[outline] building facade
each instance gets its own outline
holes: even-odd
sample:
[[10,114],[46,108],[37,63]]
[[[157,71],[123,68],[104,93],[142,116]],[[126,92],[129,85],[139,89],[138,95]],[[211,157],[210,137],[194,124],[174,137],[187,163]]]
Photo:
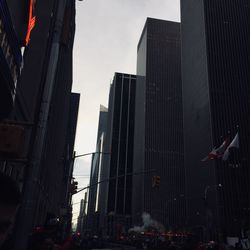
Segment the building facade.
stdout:
[[[28,32],[29,15],[33,10],[35,6],[32,0],[28,1],[23,1],[3,0],[0,4],[0,26],[1,34],[0,39],[1,45],[0,52],[0,60],[1,68],[0,75],[1,79],[0,90],[0,119],[7,118],[14,106],[15,101],[16,97],[17,86],[19,82],[20,78],[21,71],[24,65],[23,60],[23,56],[21,52],[21,48],[29,44],[25,44],[25,36],[30,37],[32,29],[35,27],[35,18],[32,27]],[[30,9],[30,3],[33,6]]]
[[75,1],[40,1],[30,0],[26,1],[4,0],[0,2],[0,38],[1,42],[0,55],[0,121],[0,170],[10,176],[18,182],[23,195],[23,201],[18,216],[15,231],[15,237],[16,249],[26,249],[28,237],[34,226],[44,225],[51,216],[61,218],[63,222],[62,230],[70,232],[72,212],[71,207],[71,200],[70,185],[72,177],[74,154],[74,145],[80,94],[72,94],[72,56],[75,28]]
[[[36,128],[34,124],[36,124],[41,102],[41,98],[44,86],[44,81],[47,71],[48,57],[50,48],[49,43],[51,40],[53,33],[51,14],[53,12],[54,2],[52,0],[49,4],[45,2],[36,4],[36,15],[39,20],[30,36],[30,42],[21,58],[24,66],[13,91],[14,95],[12,99],[12,105],[4,118],[6,120],[2,121],[2,126],[11,126],[12,129],[22,131],[20,137],[16,136],[13,140],[7,142],[12,145],[22,145],[14,151],[14,155],[10,154],[13,149],[6,149],[6,145],[1,145],[1,162],[0,164],[2,171],[11,176],[20,183],[21,189],[23,185],[27,168],[27,161],[30,150],[30,143],[32,143],[32,138]],[[15,7],[14,1],[4,1],[0,4],[6,3],[8,5],[9,13],[13,20],[13,29],[20,36],[16,35],[19,50],[21,55],[22,39],[26,33],[22,34],[22,26],[28,26],[29,5],[23,2],[18,2]],[[11,138],[10,136],[3,133],[1,136]],[[46,34],[50,34],[49,39]],[[6,108],[6,104],[1,106]],[[5,141],[1,139],[0,141]]]
[[83,235],[85,234],[86,236],[87,221],[87,217],[86,213],[87,207],[87,191],[84,195],[84,199],[81,200],[79,215],[77,219],[77,232],[78,232]]
[[[250,147],[249,138],[250,108],[248,104],[250,99],[249,88],[250,73],[248,69],[250,52],[248,42],[250,35],[249,23],[250,17],[249,13],[250,7],[248,1],[206,1],[186,0],[181,2],[182,30],[182,66],[184,117],[185,151],[185,159],[187,180],[188,222],[191,228],[199,227],[202,234],[211,239],[216,235],[233,236],[240,236],[240,232],[249,229],[249,206],[249,178],[250,172],[248,167]],[[227,162],[220,159],[208,162],[201,162],[202,158],[215,147],[221,144],[225,138],[233,139],[238,131],[241,145],[238,154],[232,154]]]
[[[70,186],[72,176],[74,155],[74,142],[79,104],[79,94],[72,94],[72,56],[75,28],[75,1],[37,1],[36,8],[37,25],[32,33],[29,47],[25,49],[24,56],[25,67],[23,69],[17,89],[17,94],[14,108],[8,119],[21,124],[25,127],[25,137],[23,160],[23,172],[19,179],[23,185],[23,202],[18,215],[16,231],[16,249],[26,249],[28,236],[34,227],[44,225],[50,217],[62,218],[63,224],[61,229],[65,231],[60,235],[66,236],[64,232],[69,232],[71,225],[70,221],[72,216]],[[11,161],[6,161],[5,170],[17,168]]]
[[112,237],[117,237],[123,232],[128,230],[131,225],[132,193],[133,152],[134,134],[135,104],[136,76],[122,73],[115,73],[114,79],[110,89],[108,113],[108,122],[107,133],[105,137],[104,150],[111,153],[103,158],[103,167],[101,173],[101,180],[106,180],[100,186],[100,200],[99,204],[100,212],[100,227],[102,230],[103,234]]
[[181,58],[180,25],[179,23],[148,18],[144,28],[138,45],[137,60],[137,79],[135,125],[134,154],[133,167],[134,165],[134,172],[142,173],[133,176],[133,223],[138,225],[142,223],[141,218],[143,212],[147,212],[155,219],[164,225],[166,228],[175,229],[181,228],[185,219],[185,174],[183,162],[183,138],[182,105],[181,68]]
[[98,206],[99,192],[99,188],[100,184],[97,183],[100,182],[101,175],[101,171],[103,160],[103,154],[105,154],[104,149],[103,151],[104,138],[106,133],[107,125],[108,109],[105,107],[101,105],[100,108],[99,119],[99,123],[97,135],[96,151],[92,156],[92,161],[90,177],[90,181],[89,185],[90,185],[88,196],[87,217],[87,226],[86,230],[90,232],[90,233],[94,235],[98,235],[99,233],[99,213]]

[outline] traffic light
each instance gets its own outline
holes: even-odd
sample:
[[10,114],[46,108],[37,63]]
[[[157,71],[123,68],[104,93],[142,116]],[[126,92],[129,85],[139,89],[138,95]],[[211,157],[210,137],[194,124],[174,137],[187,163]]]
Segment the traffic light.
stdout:
[[78,183],[79,182],[73,181],[71,184],[71,186],[70,191],[72,195],[76,194],[77,193]]
[[152,187],[159,187],[160,185],[160,176],[153,176],[152,179]]

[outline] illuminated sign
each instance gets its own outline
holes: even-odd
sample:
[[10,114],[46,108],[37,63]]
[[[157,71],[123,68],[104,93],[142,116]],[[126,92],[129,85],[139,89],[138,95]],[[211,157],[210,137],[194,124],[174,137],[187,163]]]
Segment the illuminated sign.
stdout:
[[26,46],[28,45],[31,33],[31,32],[35,26],[36,21],[36,17],[34,16],[33,15],[33,11],[35,2],[34,0],[30,0],[29,12],[29,16],[28,25],[26,37],[25,42],[26,40]]

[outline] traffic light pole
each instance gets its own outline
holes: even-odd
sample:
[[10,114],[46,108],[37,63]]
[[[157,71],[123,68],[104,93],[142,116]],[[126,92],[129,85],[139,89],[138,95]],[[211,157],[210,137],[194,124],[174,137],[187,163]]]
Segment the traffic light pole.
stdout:
[[109,152],[90,152],[92,153],[87,153],[79,155],[74,156],[73,159],[75,159],[80,157],[89,156],[87,155],[101,154],[112,154]]
[[118,179],[122,177],[128,176],[132,175],[131,176],[144,174],[149,173],[155,172],[156,171],[154,168],[153,170],[140,172],[131,173],[117,176],[116,177],[112,177],[107,179],[105,179],[101,181],[99,181],[91,185],[87,186],[83,188],[82,188],[75,193],[77,193],[81,192],[92,187],[105,182],[109,182],[109,181]]
[[[149,171],[138,172],[125,174],[113,177],[99,181],[91,185],[87,186],[83,188],[82,188],[73,194],[76,194],[92,187],[102,183],[111,181],[112,180],[119,179],[119,178],[131,175],[139,175],[147,173],[151,173],[156,171],[157,170],[153,169]],[[99,154],[106,154],[110,155],[112,153],[110,152],[91,152],[89,153],[88,153],[77,155],[73,157],[72,156],[72,160],[76,160],[74,159],[78,158],[90,155]]]
[[[70,159],[74,162],[76,158],[78,158],[90,155],[94,156],[96,154],[100,154],[98,155],[103,154],[109,154],[109,155],[112,153],[108,152],[100,152],[96,151],[98,152],[93,152],[77,155],[75,155]],[[77,188],[78,182],[73,181],[75,182],[71,183],[72,188],[71,188],[72,190],[70,191],[71,195],[77,194],[78,193]]]

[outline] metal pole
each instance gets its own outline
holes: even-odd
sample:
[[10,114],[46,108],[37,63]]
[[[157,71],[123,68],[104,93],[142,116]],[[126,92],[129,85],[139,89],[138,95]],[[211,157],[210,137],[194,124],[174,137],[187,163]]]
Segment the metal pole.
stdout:
[[54,33],[52,41],[50,59],[49,58],[47,77],[44,85],[44,89],[40,111],[38,123],[36,129],[36,135],[32,152],[29,166],[30,172],[29,172],[27,181],[25,184],[23,204],[21,208],[20,215],[20,219],[18,224],[17,229],[15,244],[15,250],[27,250],[28,238],[32,230],[35,213],[37,197],[36,196],[38,192],[39,184],[40,165],[42,156],[43,148],[45,140],[48,117],[54,85],[59,55],[60,43],[60,39],[63,23],[65,9],[67,0],[60,0],[58,3],[56,14],[57,13],[55,24]]
[[104,182],[109,182],[110,180],[114,180],[125,176],[134,175],[139,175],[149,173],[157,171],[154,168],[153,170],[140,172],[130,173],[125,175],[121,175],[114,177],[110,177],[112,178],[105,179],[101,181],[99,181],[95,183],[80,189],[80,190],[77,191],[77,193],[82,192],[82,191],[90,188]]
[[85,156],[97,154],[112,154],[109,152],[90,152],[92,153],[87,153],[79,155],[74,156],[73,159]]

